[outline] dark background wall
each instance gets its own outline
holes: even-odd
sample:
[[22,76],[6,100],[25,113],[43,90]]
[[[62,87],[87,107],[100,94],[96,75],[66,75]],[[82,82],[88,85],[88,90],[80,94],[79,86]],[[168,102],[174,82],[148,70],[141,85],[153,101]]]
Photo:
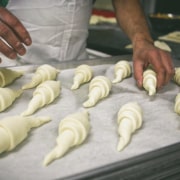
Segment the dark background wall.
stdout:
[[[169,13],[180,14],[180,6],[179,4],[180,0],[141,0],[145,11],[147,14],[150,13],[158,12],[163,13]],[[96,0],[95,3],[95,7],[100,9],[104,9],[113,10],[113,9],[112,5],[111,0]]]
[[180,1],[178,0],[156,0],[155,11],[156,12],[165,13],[169,13],[180,14],[180,7],[179,3]]

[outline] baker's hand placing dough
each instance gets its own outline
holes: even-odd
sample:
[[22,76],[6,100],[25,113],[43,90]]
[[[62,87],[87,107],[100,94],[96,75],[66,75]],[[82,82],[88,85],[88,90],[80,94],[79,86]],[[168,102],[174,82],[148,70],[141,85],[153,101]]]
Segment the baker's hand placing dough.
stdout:
[[16,59],[17,55],[24,55],[26,52],[25,44],[27,46],[31,45],[32,40],[28,32],[23,25],[13,14],[9,12],[6,8],[0,7],[0,52],[4,54],[6,56],[11,59]]
[[150,63],[153,67],[153,68],[157,75],[157,89],[160,89],[168,83],[172,78],[174,74],[174,69],[172,60],[171,56],[169,52],[161,49],[154,46],[152,42],[144,40],[137,40],[134,44],[133,53],[134,51],[133,57],[134,75],[138,85],[141,88],[143,84],[143,72],[148,66]]
[[171,55],[168,51],[160,49],[154,45],[154,41],[151,35],[148,23],[147,22],[145,17],[145,13],[143,10],[142,5],[140,0],[128,0],[124,1],[118,0],[113,0],[114,5],[118,23],[120,24],[122,30],[124,31],[131,41],[133,46],[133,62],[134,76],[137,82],[137,85],[141,88],[142,88],[143,82],[143,72],[148,66],[150,64],[152,65],[154,69],[157,74],[157,88],[159,89],[163,87],[165,85],[171,80],[174,73],[173,61],[172,60]]

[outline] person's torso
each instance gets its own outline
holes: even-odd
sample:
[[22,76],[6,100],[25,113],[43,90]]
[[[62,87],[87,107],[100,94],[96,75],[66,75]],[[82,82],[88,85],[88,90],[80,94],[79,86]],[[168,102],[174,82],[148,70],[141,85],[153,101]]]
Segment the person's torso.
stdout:
[[25,27],[26,27],[30,34],[33,42],[31,46],[27,48],[27,54],[22,57],[26,62],[38,64],[42,62],[46,63],[51,59],[55,59],[59,61],[69,60],[76,59],[83,59],[87,57],[86,50],[85,52],[86,45],[86,41],[88,34],[88,30],[89,20],[91,13],[92,4],[92,0],[9,0],[6,8],[10,11],[17,17],[18,17]]

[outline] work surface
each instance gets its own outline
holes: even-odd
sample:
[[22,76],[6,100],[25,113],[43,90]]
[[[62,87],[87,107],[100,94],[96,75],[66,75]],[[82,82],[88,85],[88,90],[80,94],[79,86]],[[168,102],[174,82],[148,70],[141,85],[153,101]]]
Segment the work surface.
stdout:
[[[56,65],[61,71],[57,78],[61,83],[62,87],[61,94],[53,103],[37,111],[34,116],[46,115],[51,117],[52,121],[38,128],[32,130],[29,134],[28,138],[23,141],[15,150],[0,155],[0,179],[26,180],[36,179],[41,180],[64,179],[65,177],[72,176],[78,173],[82,173],[114,163],[123,161],[176,143],[180,142],[180,117],[174,111],[174,105],[175,97],[179,91],[179,87],[173,82],[171,82],[153,97],[149,97],[147,93],[143,90],[138,89],[133,76],[113,85],[112,89],[109,96],[99,102],[96,106],[87,109],[90,115],[90,121],[91,127],[89,135],[85,142],[81,145],[71,150],[62,158],[55,161],[45,168],[42,164],[44,157],[56,144],[55,140],[58,134],[58,126],[60,121],[68,115],[84,109],[82,103],[87,100],[88,90],[88,83],[83,85],[78,89],[73,91],[70,89],[73,82],[74,68],[81,64],[87,64],[91,65],[95,76],[99,75],[103,75],[112,80],[114,77],[114,64],[119,60],[128,59],[130,57],[122,56],[103,60],[80,61],[76,63],[64,63]],[[133,134],[131,142],[122,152],[118,152],[116,149],[119,138],[117,131],[117,113],[123,104],[134,101],[139,103],[143,111],[143,127]],[[29,90],[25,90],[22,96],[16,100],[14,104],[4,112],[0,113],[0,119],[13,115],[18,115],[25,110],[32,97],[33,89]],[[11,68],[15,70],[22,70],[25,72],[23,76],[15,81],[16,82],[8,87],[17,89],[26,83],[30,81],[33,74],[37,66],[21,66]],[[176,66],[180,66],[180,62],[176,61]]]

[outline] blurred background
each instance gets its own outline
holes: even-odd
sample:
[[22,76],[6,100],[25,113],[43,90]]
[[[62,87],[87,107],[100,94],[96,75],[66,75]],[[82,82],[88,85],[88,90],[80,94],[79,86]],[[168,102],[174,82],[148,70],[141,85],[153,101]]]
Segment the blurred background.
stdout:
[[[132,50],[130,47],[130,42],[128,38],[122,31],[118,25],[117,25],[111,0],[96,0],[94,4],[92,15],[89,27],[89,31],[88,46],[87,48],[96,50],[104,53],[110,55],[114,55],[131,54]],[[145,12],[146,17],[149,24],[150,29],[152,36],[155,40],[160,38],[158,37],[164,36],[172,32],[176,32],[180,33],[180,7],[178,1],[172,0],[141,0],[142,6]],[[180,55],[179,51],[180,45],[180,39],[175,42],[171,40],[164,40],[171,48],[174,56],[180,59]],[[176,36],[180,38],[180,34],[176,35]]]

